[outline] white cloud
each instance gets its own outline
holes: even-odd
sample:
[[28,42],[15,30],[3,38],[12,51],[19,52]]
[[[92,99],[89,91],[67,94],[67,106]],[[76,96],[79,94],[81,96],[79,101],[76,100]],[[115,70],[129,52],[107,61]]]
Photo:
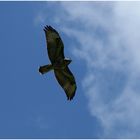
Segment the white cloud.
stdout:
[[72,2],[61,2],[59,8],[63,9],[63,14],[61,11],[57,17],[56,16],[57,21],[63,25],[62,31],[69,36],[74,38],[79,44],[79,46],[73,46],[74,49],[73,54],[79,58],[86,61],[87,67],[87,74],[84,79],[82,84],[86,95],[89,101],[89,109],[92,115],[99,119],[104,130],[104,134],[98,137],[105,138],[140,138],[140,85],[140,35],[139,31],[140,21],[140,2]]
[[[101,122],[104,129],[104,133],[103,137],[110,138],[136,138],[140,136],[139,130],[140,128],[140,96],[139,94],[140,90],[139,86],[140,82],[139,80],[140,76],[140,45],[139,47],[140,41],[139,27],[140,23],[140,3],[124,2],[108,3],[78,3],[77,4],[73,3],[69,4],[65,3],[62,3],[63,8],[68,12],[72,23],[78,22],[83,29],[77,30],[76,31],[76,27],[67,28],[63,31],[70,35],[74,35],[75,39],[81,44],[81,48],[75,48],[76,55],[80,56],[81,58],[86,60],[88,68],[88,73],[83,83],[83,86],[85,90],[85,93],[89,99],[89,108],[92,115],[97,117]],[[88,81],[90,76],[90,82]]]

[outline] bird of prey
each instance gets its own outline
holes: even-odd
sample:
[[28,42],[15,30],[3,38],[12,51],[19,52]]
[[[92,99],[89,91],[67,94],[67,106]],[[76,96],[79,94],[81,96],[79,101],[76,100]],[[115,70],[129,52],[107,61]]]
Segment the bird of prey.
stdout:
[[72,73],[68,67],[72,60],[65,58],[64,53],[64,46],[59,34],[55,29],[50,26],[45,26],[44,29],[46,38],[47,46],[48,55],[51,62],[52,63],[47,65],[41,66],[39,68],[39,72],[42,74],[44,74],[52,70],[54,70],[54,73],[56,78],[58,82],[64,90],[66,94],[68,100],[72,100],[75,94],[77,88],[75,79]]

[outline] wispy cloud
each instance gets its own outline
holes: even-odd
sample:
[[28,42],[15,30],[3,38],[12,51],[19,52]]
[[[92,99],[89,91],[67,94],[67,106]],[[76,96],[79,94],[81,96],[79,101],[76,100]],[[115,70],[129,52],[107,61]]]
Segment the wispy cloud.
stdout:
[[87,65],[87,73],[82,82],[83,88],[87,97],[89,101],[89,110],[91,114],[99,119],[104,130],[104,133],[99,137],[104,138],[140,138],[140,85],[140,35],[139,31],[140,19],[140,2],[62,2],[57,5],[59,5],[58,10],[60,9],[59,16],[54,14],[56,24],[60,25],[61,24],[63,28],[61,28],[64,33],[70,37],[73,37],[75,41],[80,45],[76,46],[73,46],[73,53],[79,60],[79,58],[85,61]]
[[43,23],[44,25],[46,18],[46,16],[41,12],[40,11],[34,20],[34,24],[37,25],[41,23]]

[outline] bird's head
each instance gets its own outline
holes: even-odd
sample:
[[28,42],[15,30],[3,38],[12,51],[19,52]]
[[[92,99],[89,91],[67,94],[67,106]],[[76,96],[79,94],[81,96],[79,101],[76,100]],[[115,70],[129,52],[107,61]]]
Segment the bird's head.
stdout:
[[73,61],[71,59],[67,58],[64,59],[64,60],[67,66],[68,65]]

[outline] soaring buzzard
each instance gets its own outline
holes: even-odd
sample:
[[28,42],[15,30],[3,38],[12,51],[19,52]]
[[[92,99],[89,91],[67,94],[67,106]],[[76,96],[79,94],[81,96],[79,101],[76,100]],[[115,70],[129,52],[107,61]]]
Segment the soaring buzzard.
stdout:
[[42,74],[44,74],[50,71],[50,70],[54,70],[54,73],[56,78],[58,82],[64,90],[66,94],[68,100],[69,100],[73,99],[77,87],[76,84],[75,79],[72,73],[69,69],[68,66],[71,62],[72,60],[65,58],[64,53],[64,46],[62,41],[60,37],[58,32],[50,26],[45,26],[44,29],[46,37],[47,45],[48,55],[51,62],[52,63],[47,65],[41,66],[40,65],[39,72]]

